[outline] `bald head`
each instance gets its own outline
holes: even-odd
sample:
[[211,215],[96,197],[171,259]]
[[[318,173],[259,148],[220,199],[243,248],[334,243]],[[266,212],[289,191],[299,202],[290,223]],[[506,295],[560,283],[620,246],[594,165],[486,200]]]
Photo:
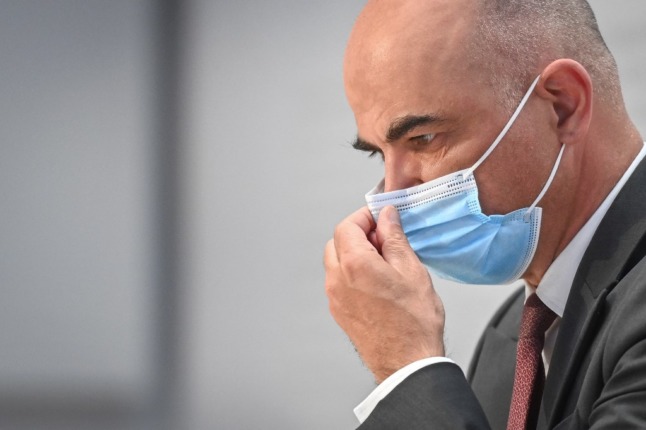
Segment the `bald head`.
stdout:
[[346,51],[344,72],[346,87],[351,105],[355,102],[353,89],[357,86],[364,86],[366,91],[362,91],[363,95],[372,94],[375,98],[386,91],[398,90],[416,85],[420,88],[424,88],[424,81],[437,73],[441,73],[444,80],[456,75],[451,70],[464,69],[468,56],[465,47],[470,36],[470,24],[474,19],[473,15],[476,9],[472,0],[405,1],[399,0],[370,0],[358,18],[354,28]]
[[[425,74],[429,77],[441,71],[443,76],[435,75],[436,79],[464,79],[484,83],[492,88],[500,103],[512,108],[533,79],[550,62],[560,58],[571,58],[582,64],[591,75],[597,96],[619,108],[622,104],[616,65],[601,36],[593,12],[586,0],[431,0],[422,2],[417,0],[369,0],[357,21],[346,52],[345,71],[346,90],[360,83],[370,85],[373,91],[381,90],[375,84],[384,72],[403,79],[390,79],[390,85],[411,85]],[[350,104],[354,103],[349,92]]]
[[570,58],[583,65],[592,78],[597,99],[605,101],[618,108],[622,103],[616,64],[601,35],[593,12],[587,0],[478,0],[479,9],[475,19],[471,50],[474,58],[488,75],[492,86],[498,88],[503,96],[503,102],[515,104],[529,82],[549,63],[560,58]]

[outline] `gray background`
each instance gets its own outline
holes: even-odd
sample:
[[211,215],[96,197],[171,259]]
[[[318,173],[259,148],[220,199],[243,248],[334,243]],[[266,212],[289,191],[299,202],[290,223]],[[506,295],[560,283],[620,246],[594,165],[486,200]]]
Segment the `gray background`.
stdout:
[[[322,249],[337,222],[363,203],[362,196],[381,176],[381,163],[354,152],[349,145],[356,131],[343,94],[341,70],[344,45],[362,1],[191,1],[0,0],[1,116],[0,187],[0,428],[158,428],[209,429],[350,429],[356,425],[351,409],[371,391],[374,382],[329,314],[323,288]],[[629,110],[642,132],[646,132],[646,24],[646,3],[642,0],[593,1],[604,34],[619,63]],[[482,326],[513,287],[461,286],[437,282],[447,310],[447,341],[449,354],[465,369]]]

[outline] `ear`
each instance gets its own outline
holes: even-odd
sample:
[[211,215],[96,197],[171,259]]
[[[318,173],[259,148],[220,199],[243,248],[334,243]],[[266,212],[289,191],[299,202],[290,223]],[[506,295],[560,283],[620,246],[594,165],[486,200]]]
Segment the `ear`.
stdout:
[[536,87],[536,93],[542,98],[550,102],[556,121],[556,129],[560,142],[564,144],[574,144],[583,140],[587,134],[589,129],[592,115],[593,92],[591,77],[584,67],[576,61],[569,59],[559,59],[549,64],[544,70]]

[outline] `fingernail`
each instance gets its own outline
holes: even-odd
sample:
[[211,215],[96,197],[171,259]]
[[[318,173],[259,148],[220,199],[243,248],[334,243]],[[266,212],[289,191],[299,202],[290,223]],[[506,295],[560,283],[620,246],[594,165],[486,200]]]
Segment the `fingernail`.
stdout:
[[393,224],[400,225],[400,217],[398,212],[394,207],[390,206],[384,209],[387,211],[386,216],[389,222]]

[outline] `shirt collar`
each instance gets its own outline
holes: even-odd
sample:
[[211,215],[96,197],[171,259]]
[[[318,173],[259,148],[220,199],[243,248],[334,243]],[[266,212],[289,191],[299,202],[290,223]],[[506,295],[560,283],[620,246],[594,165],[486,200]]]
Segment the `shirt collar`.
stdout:
[[[577,269],[590,242],[600,223],[619,192],[636,168],[639,163],[646,155],[646,141],[641,150],[618,182],[591,217],[549,267],[537,287],[536,292],[541,300],[554,312],[562,318],[564,310]],[[527,286],[526,293],[532,292],[531,288]]]

